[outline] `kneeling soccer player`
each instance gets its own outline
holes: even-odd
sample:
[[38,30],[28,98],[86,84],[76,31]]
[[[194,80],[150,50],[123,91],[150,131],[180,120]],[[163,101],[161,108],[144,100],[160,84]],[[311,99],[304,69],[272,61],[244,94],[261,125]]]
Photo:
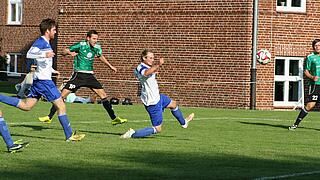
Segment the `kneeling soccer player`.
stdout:
[[190,121],[193,120],[194,113],[191,114],[185,119],[176,102],[176,101],[172,100],[167,96],[163,94],[160,94],[157,82],[156,77],[157,72],[160,66],[164,63],[164,59],[160,57],[160,61],[158,65],[154,65],[154,55],[151,51],[146,49],[142,52],[141,57],[141,62],[135,70],[135,74],[141,84],[141,99],[145,106],[145,108],[149,114],[153,127],[148,127],[143,129],[137,130],[129,129],[125,134],[121,135],[121,138],[138,138],[148,136],[152,134],[160,133],[162,125],[163,117],[162,113],[163,113],[164,108],[170,108],[173,115],[179,122],[183,128],[187,128]]

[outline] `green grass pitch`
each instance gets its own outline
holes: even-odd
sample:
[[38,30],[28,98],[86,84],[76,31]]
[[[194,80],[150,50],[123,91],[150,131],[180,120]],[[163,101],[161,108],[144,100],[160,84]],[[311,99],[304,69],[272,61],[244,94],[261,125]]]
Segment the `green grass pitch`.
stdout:
[[292,124],[298,112],[294,111],[262,111],[198,108],[181,108],[185,116],[193,111],[196,115],[194,120],[187,129],[182,129],[167,109],[164,113],[164,125],[162,133],[147,138],[135,139],[122,139],[118,137],[130,127],[136,129],[150,126],[149,118],[143,106],[139,105],[127,106],[119,105],[113,107],[117,114],[128,119],[128,123],[113,127],[102,106],[98,104],[67,104],[68,115],[73,129],[86,134],[84,141],[75,143],[65,142],[63,131],[56,117],[51,124],[45,124],[38,121],[37,117],[45,115],[50,107],[50,103],[41,102],[30,112],[25,112],[3,104],[0,105],[14,140],[22,139],[30,141],[30,145],[22,151],[13,154],[7,153],[4,142],[0,140],[0,165],[1,179],[115,179],[236,179],[262,179],[286,177],[297,179],[320,179],[320,122],[319,113],[311,112],[296,131],[288,131],[287,127]]

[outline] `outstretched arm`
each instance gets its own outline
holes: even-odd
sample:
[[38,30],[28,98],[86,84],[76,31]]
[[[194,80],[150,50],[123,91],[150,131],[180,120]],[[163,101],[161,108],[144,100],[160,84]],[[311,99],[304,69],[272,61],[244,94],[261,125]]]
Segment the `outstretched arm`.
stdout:
[[77,55],[79,53],[75,52],[71,52],[70,49],[66,48],[65,48],[62,53],[62,55],[65,55],[63,56],[67,55],[71,55],[73,57]]
[[109,65],[107,66],[115,72],[117,72],[117,69],[109,63],[107,59],[103,56],[103,55],[99,57],[100,60],[107,65]]
[[158,70],[163,63],[164,65],[164,59],[162,58],[159,59],[159,64],[155,65],[152,66],[152,67],[145,71],[144,76],[148,76],[158,71]]

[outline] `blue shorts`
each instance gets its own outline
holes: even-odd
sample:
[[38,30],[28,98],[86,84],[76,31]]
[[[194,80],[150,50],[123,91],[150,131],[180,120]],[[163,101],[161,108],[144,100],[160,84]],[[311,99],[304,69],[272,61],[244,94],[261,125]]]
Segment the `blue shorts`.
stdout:
[[167,96],[163,94],[160,94],[160,100],[157,104],[148,106],[145,106],[146,109],[150,117],[152,125],[154,126],[158,126],[162,124],[163,118],[162,114],[165,108],[171,103],[171,99]]
[[35,98],[39,99],[42,96],[48,100],[46,101],[52,102],[56,100],[61,97],[61,94],[52,80],[34,80],[29,93],[27,96],[27,98]]

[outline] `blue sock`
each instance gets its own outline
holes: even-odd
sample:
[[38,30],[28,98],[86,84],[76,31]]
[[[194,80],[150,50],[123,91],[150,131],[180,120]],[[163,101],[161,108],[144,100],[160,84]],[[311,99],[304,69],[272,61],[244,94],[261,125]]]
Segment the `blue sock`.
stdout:
[[186,123],[182,113],[179,108],[178,105],[175,109],[171,110],[171,112],[175,118],[179,121],[180,125],[185,125],[185,123]]
[[148,136],[152,134],[156,134],[157,133],[155,129],[152,127],[148,127],[143,129],[142,129],[135,131],[135,132],[132,136],[132,138],[138,138]]
[[5,95],[0,94],[0,102],[2,102],[9,105],[16,107],[17,107],[20,101],[20,99],[15,97],[3,96]]
[[72,135],[72,129],[70,123],[66,114],[62,115],[59,115],[58,118],[60,122],[60,123],[62,126],[63,127],[66,138],[67,139],[69,139]]
[[2,137],[5,142],[7,146],[7,147],[11,147],[13,145],[13,141],[12,139],[9,131],[5,121],[4,118],[0,117],[0,132],[2,136]]

